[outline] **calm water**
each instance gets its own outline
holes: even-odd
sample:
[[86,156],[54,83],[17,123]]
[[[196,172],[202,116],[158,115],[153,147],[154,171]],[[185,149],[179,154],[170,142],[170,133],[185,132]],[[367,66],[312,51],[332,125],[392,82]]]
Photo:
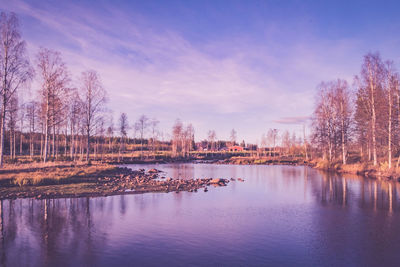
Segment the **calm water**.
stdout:
[[[169,177],[187,177],[244,178],[246,182],[232,182],[226,187],[212,188],[206,193],[202,191],[195,193],[166,193],[117,196],[102,198],[90,198],[43,200],[17,200],[1,202],[0,266],[164,266],[202,266],[206,265],[221,266],[340,266],[344,265],[367,266],[398,266],[400,261],[400,184],[359,178],[328,175],[306,167],[276,166],[250,166],[185,164],[157,165],[156,168],[166,171]],[[151,168],[155,165],[139,166],[130,165],[134,168]]]

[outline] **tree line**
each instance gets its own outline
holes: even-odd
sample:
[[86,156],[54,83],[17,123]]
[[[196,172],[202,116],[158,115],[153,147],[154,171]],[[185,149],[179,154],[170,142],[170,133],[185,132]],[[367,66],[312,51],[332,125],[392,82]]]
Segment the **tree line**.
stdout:
[[392,60],[383,60],[378,52],[365,54],[362,63],[360,73],[354,76],[352,85],[342,79],[319,83],[315,109],[312,121],[313,134],[312,139],[321,157],[331,162],[339,160],[345,165],[352,156],[352,161],[359,162],[370,162],[375,166],[386,163],[388,168],[392,168],[394,156],[397,156],[396,168],[399,166],[400,158],[400,90],[399,85],[400,77]]
[[[104,110],[104,105],[106,101],[106,92],[100,80],[98,73],[94,70],[88,70],[81,73],[80,81],[76,89],[71,81],[71,76],[59,52],[41,47],[32,64],[28,58],[25,41],[21,38],[18,19],[15,14],[0,13],[0,38],[1,46],[0,51],[1,55],[0,62],[1,66],[0,77],[2,86],[0,91],[1,103],[1,110],[0,119],[1,123],[0,140],[0,166],[3,166],[4,159],[6,130],[9,130],[8,138],[10,142],[10,158],[16,158],[16,138],[17,126],[19,122],[20,146],[22,151],[22,133],[24,121],[28,121],[29,133],[29,143],[30,155],[34,154],[36,133],[40,131],[40,155],[45,163],[50,156],[55,157],[58,152],[58,139],[61,135],[65,135],[65,143],[69,142],[71,157],[74,157],[77,151],[78,141],[82,143],[86,139],[86,160],[88,160],[91,149],[90,137],[103,125],[101,114]],[[35,76],[40,82],[40,87],[37,91],[37,98],[27,103],[22,103],[22,95]]]

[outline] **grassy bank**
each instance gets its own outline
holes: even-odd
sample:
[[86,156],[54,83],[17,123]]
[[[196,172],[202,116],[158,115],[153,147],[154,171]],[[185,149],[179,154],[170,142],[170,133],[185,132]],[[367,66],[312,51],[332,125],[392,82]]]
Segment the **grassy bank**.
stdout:
[[326,160],[320,159],[316,159],[312,161],[311,160],[310,165],[317,169],[329,171],[334,171],[339,173],[343,173],[354,174],[372,178],[383,178],[400,181],[400,168],[393,167],[389,169],[387,163],[384,163],[377,166],[373,166],[372,164],[368,163],[359,163],[359,162],[348,164],[343,164],[340,162],[330,162]]
[[117,168],[114,165],[95,163],[89,165],[85,163],[55,162],[51,162],[49,163],[36,163],[13,165],[5,165],[3,169],[0,169],[0,185],[3,187],[9,187],[15,185],[21,186],[26,185],[44,185],[83,182],[84,181],[107,175],[113,172]]
[[287,157],[283,156],[277,157],[242,157],[233,157],[216,162],[219,163],[226,164],[249,165],[306,165],[320,170],[337,172],[338,173],[342,173],[353,174],[371,178],[385,178],[400,181],[400,168],[390,168],[389,170],[387,163],[380,164],[378,167],[368,163],[362,163],[358,162],[347,164],[343,164],[339,161],[331,162],[321,159],[315,159],[310,161],[306,161],[301,157]]
[[227,164],[248,165],[301,165],[306,163],[303,158],[295,157],[283,157],[285,156],[277,157],[247,157],[235,156],[237,157],[232,157],[224,160],[218,161],[218,163]]
[[74,164],[57,162],[59,163],[35,164],[23,164],[16,166],[9,165],[0,171],[0,199],[29,198],[61,198],[116,195],[119,194],[135,194],[151,192],[178,192],[182,191],[195,192],[201,188],[206,192],[208,191],[207,187],[211,185],[216,186],[226,186],[230,181],[226,179],[214,179],[210,178],[198,179],[194,179],[194,177],[186,177],[189,179],[178,179],[168,178],[162,175],[160,171],[153,169],[146,172],[143,170],[134,170],[124,167],[119,167],[114,165],[97,163],[91,164],[78,163]]

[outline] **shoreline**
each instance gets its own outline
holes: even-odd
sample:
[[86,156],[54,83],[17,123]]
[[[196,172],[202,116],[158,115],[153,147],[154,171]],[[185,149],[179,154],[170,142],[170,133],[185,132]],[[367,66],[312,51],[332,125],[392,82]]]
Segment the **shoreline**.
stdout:
[[[108,163],[81,164],[66,162],[33,166],[13,166],[0,170],[0,199],[33,198],[41,199],[47,198],[96,197],[127,194],[137,194],[154,192],[196,192],[201,189],[207,192],[207,187],[212,185],[217,186],[226,186],[231,180],[218,178],[216,179],[210,178],[196,179],[192,178],[184,179],[176,179],[164,177],[161,171],[154,169],[147,172],[143,169],[133,170],[127,167],[123,167]],[[220,160],[194,160],[163,162],[146,161],[131,163],[119,163],[119,165],[130,164],[153,164],[182,163],[236,165],[274,165],[305,166],[326,172],[338,174],[351,174],[370,179],[385,179],[395,181],[400,181],[400,174],[393,171],[381,171],[366,164],[328,164],[324,161],[320,160],[307,161],[296,159],[290,160],[286,158],[275,159],[265,158],[240,158]]]
[[350,164],[332,163],[319,159],[307,161],[303,159],[292,157],[284,157],[276,158],[266,157],[262,158],[246,157],[234,157],[223,160],[217,161],[216,164],[239,165],[276,165],[299,166],[307,166],[314,169],[339,174],[350,174],[359,176],[364,178],[377,179],[385,179],[400,182],[400,172],[393,168],[390,170],[372,166],[366,163],[356,163]]
[[[92,172],[69,176],[61,178],[42,178],[35,181],[34,178],[26,178],[15,180],[19,178],[6,178],[0,179],[0,199],[33,198],[39,199],[48,198],[92,197],[106,196],[128,194],[137,194],[153,192],[174,192],[178,193],[182,191],[195,192],[201,189],[207,192],[207,186],[226,186],[230,182],[228,179],[214,178],[190,179],[175,179],[167,177],[161,175],[161,171],[154,169],[147,172],[143,169],[137,170],[133,170],[127,167],[118,167],[107,164],[93,166],[89,165],[72,166],[72,168],[78,168],[77,173],[82,172],[86,169],[93,168]],[[54,167],[48,167],[40,168],[32,173],[36,174],[45,168],[45,172],[52,168],[57,170],[65,168],[71,168],[70,164],[65,167],[58,166]],[[25,176],[29,176],[31,172],[24,172]]]

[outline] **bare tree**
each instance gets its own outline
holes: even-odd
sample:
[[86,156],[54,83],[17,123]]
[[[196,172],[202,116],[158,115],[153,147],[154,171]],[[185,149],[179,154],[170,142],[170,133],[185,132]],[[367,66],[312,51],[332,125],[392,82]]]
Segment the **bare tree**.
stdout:
[[230,140],[232,144],[233,147],[236,143],[237,137],[237,133],[235,129],[232,129],[230,135]]
[[319,91],[318,91],[316,107],[314,112],[313,121],[314,137],[314,141],[322,148],[323,152],[323,158],[328,157],[329,162],[333,159],[335,136],[336,132],[335,125],[336,116],[334,106],[334,99],[330,84],[323,82],[319,85]]
[[26,115],[28,120],[29,128],[29,151],[30,157],[34,157],[34,135],[36,130],[36,126],[38,113],[38,102],[34,101],[32,101],[27,104],[26,109]]
[[341,151],[342,164],[346,164],[347,160],[347,147],[350,137],[350,133],[352,118],[352,107],[351,97],[347,81],[338,79],[330,82],[324,82],[319,85],[319,91],[317,97],[317,101],[316,108],[314,112],[313,123],[314,139],[323,151],[323,157],[328,159],[330,161],[337,157],[337,152]]
[[122,153],[125,149],[125,141],[127,138],[127,132],[129,128],[128,118],[126,113],[121,113],[119,120],[119,128],[121,137],[120,146],[120,151],[122,148]]
[[[69,77],[65,63],[62,61],[60,53],[48,49],[42,48],[37,55],[37,64],[39,72],[41,76],[42,84],[41,93],[42,97],[42,101],[44,125],[44,144],[43,161],[46,162],[49,153],[49,140],[50,130],[53,129],[53,141],[54,139],[56,117],[60,107],[62,91],[63,93],[69,81]],[[54,144],[53,149],[54,151]]]
[[0,143],[0,167],[3,167],[4,143],[6,112],[12,97],[15,96],[16,91],[24,85],[31,79],[33,72],[30,66],[26,52],[26,46],[24,41],[22,40],[19,29],[19,23],[15,13],[7,14],[1,11],[0,16],[0,76],[1,86],[0,90],[1,106],[1,111],[0,118],[1,122]]
[[143,158],[143,147],[144,137],[146,133],[147,129],[149,125],[149,119],[147,116],[143,115],[141,115],[135,124],[135,129],[139,132],[141,141],[141,158]]
[[[278,130],[276,129],[269,129],[267,134],[267,138],[270,148],[269,153],[270,151],[270,156],[272,156],[272,152],[273,152],[275,156],[275,152],[276,144],[278,134]],[[271,149],[272,147],[273,149],[273,150]]]
[[114,132],[114,126],[112,118],[112,116],[109,123],[109,126],[107,128],[107,134],[106,132],[108,139],[108,149],[110,153],[111,151],[111,155],[113,159],[113,149],[112,144]]
[[342,155],[342,163],[345,164],[347,163],[347,145],[349,140],[351,124],[352,116],[352,106],[351,97],[348,85],[348,83],[344,80],[337,79],[333,84],[334,96],[335,100],[335,114],[337,114],[339,133],[340,131],[340,137],[339,135],[341,145]]
[[182,149],[181,145],[181,141],[183,129],[183,125],[180,119],[177,119],[174,124],[172,130],[172,152],[174,156],[177,156]]
[[16,148],[16,129],[18,117],[18,100],[15,94],[10,100],[10,107],[7,113],[8,115],[7,117],[8,121],[9,135],[10,147],[10,151],[9,151],[11,159],[15,159],[16,153],[15,154]]
[[215,149],[215,143],[217,138],[215,130],[209,130],[208,135],[208,140],[211,146],[211,151],[214,151]]
[[285,149],[286,147],[286,154],[289,154],[291,143],[290,134],[288,130],[287,129],[284,133],[283,131],[282,138],[282,145]]
[[93,131],[101,113],[103,111],[106,100],[106,92],[103,87],[99,79],[97,72],[90,70],[82,73],[82,87],[81,87],[83,103],[82,107],[83,109],[83,118],[84,128],[86,136],[86,161],[89,161],[90,151],[90,138],[92,131]]
[[359,85],[360,96],[364,97],[364,105],[368,106],[367,110],[370,115],[371,139],[372,150],[373,160],[373,164],[375,167],[378,163],[377,152],[377,110],[380,92],[382,89],[382,81],[384,73],[384,66],[380,57],[379,53],[370,53],[364,56],[364,61],[362,66],[361,75],[361,82]]
[[159,123],[159,121],[155,118],[154,118],[150,120],[151,134],[152,152],[155,159],[156,153],[156,145],[159,134],[159,132],[157,128]]
[[385,74],[384,85],[386,93],[388,99],[387,104],[388,102],[388,168],[390,169],[392,166],[392,146],[393,130],[394,100],[394,96],[398,90],[398,82],[399,84],[398,76],[395,70],[393,61],[385,61]]
[[183,133],[183,140],[182,142],[184,155],[185,157],[189,155],[190,155],[190,151],[193,149],[194,137],[194,128],[192,124],[190,123],[189,123],[186,128],[186,129]]
[[19,107],[18,114],[19,112],[18,116],[20,125],[19,126],[19,134],[20,140],[19,138],[20,144],[19,151],[19,155],[22,155],[23,153],[23,137],[24,139],[23,133],[24,129],[25,111],[25,104],[21,104]]
[[81,99],[77,90],[72,90],[70,94],[69,93],[68,105],[69,109],[68,110],[68,122],[70,130],[70,158],[75,161],[75,157],[77,150],[77,142],[79,130],[79,127],[82,116],[82,106],[83,104]]

